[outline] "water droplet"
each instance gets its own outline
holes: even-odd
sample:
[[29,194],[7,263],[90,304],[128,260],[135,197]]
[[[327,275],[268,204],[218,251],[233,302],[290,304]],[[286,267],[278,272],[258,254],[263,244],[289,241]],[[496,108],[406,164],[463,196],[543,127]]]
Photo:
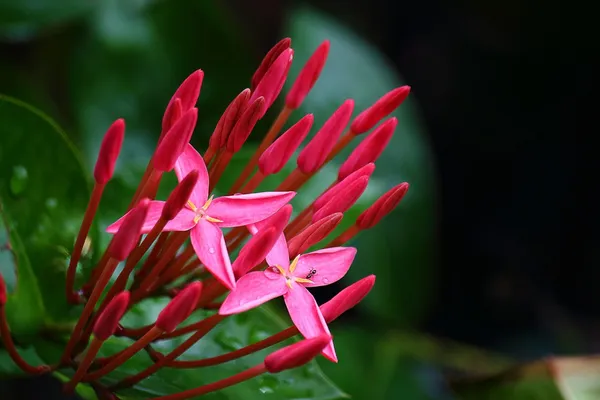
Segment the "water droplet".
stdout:
[[210,254],[214,254],[215,253],[215,249],[212,247],[211,246],[208,250]]
[[14,166],[13,169],[13,173],[10,180],[10,187],[11,191],[14,195],[18,195],[22,193],[26,188],[28,180],[28,173],[24,166]]
[[322,282],[325,284],[328,284],[329,283],[329,279],[327,278],[322,278]]
[[261,393],[265,394],[274,393],[276,388],[279,386],[279,380],[276,376],[272,375],[264,375],[256,379],[258,379],[258,384],[260,385],[259,390]]
[[259,389],[259,391],[263,394],[267,394],[274,393],[274,390],[271,388],[267,386],[261,386]]
[[280,279],[281,279],[281,274],[280,274],[278,269],[274,267],[270,267],[266,269],[265,269],[264,273],[267,278],[271,280]]
[[53,198],[48,198],[45,203],[46,207],[50,209],[56,208],[57,204],[57,199]]

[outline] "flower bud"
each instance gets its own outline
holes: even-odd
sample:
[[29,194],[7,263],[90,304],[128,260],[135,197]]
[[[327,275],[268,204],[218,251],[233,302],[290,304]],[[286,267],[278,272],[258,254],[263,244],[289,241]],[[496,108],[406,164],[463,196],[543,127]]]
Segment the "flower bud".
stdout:
[[107,251],[110,256],[120,261],[124,261],[137,245],[141,232],[142,227],[148,211],[149,199],[146,198],[141,200],[135,208],[128,213],[118,229],[108,247]]
[[376,279],[375,275],[369,275],[342,290],[329,301],[320,306],[320,309],[326,322],[329,323],[333,321],[363,300],[373,287]]
[[330,42],[326,39],[315,51],[304,66],[295,81],[286,97],[286,106],[291,109],[298,109],[318,79],[326,62],[330,46]]
[[169,221],[175,218],[184,207],[186,205],[197,182],[199,174],[197,170],[193,170],[182,179],[169,196],[162,210],[161,217],[166,220]]
[[5,282],[3,277],[1,273],[0,274],[0,307],[5,305],[7,300],[7,290]]
[[258,231],[265,229],[269,227],[275,227],[280,234],[284,229],[288,223],[292,213],[293,209],[290,204],[286,204],[271,216],[248,227],[250,231],[253,235]]
[[173,102],[171,102],[165,112],[163,117],[164,123],[164,128],[161,132],[161,134],[159,138],[158,143],[160,143],[164,137],[164,136],[173,125],[180,119],[183,114],[183,109],[182,102],[180,98],[176,98]]
[[245,110],[249,100],[251,93],[250,89],[245,89],[230,103],[218,122],[209,142],[209,147],[215,152],[219,149],[225,147],[231,132],[234,126]]
[[393,210],[400,202],[408,190],[410,184],[404,182],[391,189],[378,199],[357,218],[356,225],[362,230],[369,229],[376,225],[382,218]]
[[203,70],[197,70],[185,79],[176,91],[169,102],[166,109],[165,115],[163,116],[162,127],[163,134],[167,132],[172,127],[168,125],[171,122],[176,122],[171,120],[171,113],[167,112],[178,97],[181,102],[181,106],[183,113],[187,112],[190,109],[195,106],[199,97],[204,75]]
[[93,330],[94,336],[101,341],[105,341],[106,340],[115,333],[119,325],[120,320],[126,312],[129,303],[130,295],[129,291],[123,291],[115,296],[108,304],[104,310],[100,314],[94,325]]
[[312,223],[334,213],[340,212],[342,213],[348,210],[360,197],[367,187],[369,179],[369,176],[361,176],[349,185],[348,185],[334,197],[313,214]]
[[314,118],[313,114],[308,114],[291,127],[268,147],[259,159],[259,168],[262,174],[266,176],[277,173],[282,169],[305,138],[313,124]]
[[290,47],[281,53],[269,68],[262,78],[253,92],[249,102],[251,103],[260,97],[264,97],[265,103],[263,108],[260,114],[259,119],[263,117],[266,112],[273,103],[279,94],[282,88],[290,68],[293,57],[293,50]]
[[350,174],[360,168],[369,163],[376,161],[383,151],[391,139],[398,122],[396,118],[391,118],[379,126],[360,143],[341,166],[338,175],[338,180],[342,180]]
[[183,151],[187,143],[189,142],[197,121],[198,112],[197,108],[191,108],[181,117],[165,135],[161,142],[159,143],[154,156],[152,160],[154,168],[159,171],[165,172],[170,171],[174,168],[175,163]]
[[290,48],[291,44],[291,38],[284,38],[275,45],[269,51],[265,56],[262,61],[260,65],[254,74],[251,81],[251,88],[254,90],[258,85],[268,70],[271,66],[276,60],[282,52]]
[[240,277],[247,273],[262,262],[273,247],[281,232],[274,227],[270,227],[259,231],[253,236],[249,240],[240,251],[238,256],[234,262],[232,268],[237,278]]
[[194,310],[198,302],[202,289],[202,282],[193,282],[178,293],[159,314],[156,321],[155,326],[164,332],[172,332],[181,323],[186,320]]
[[381,120],[391,113],[408,97],[410,90],[410,86],[402,86],[387,93],[378,100],[371,106],[358,115],[351,124],[351,131],[356,135],[367,132]]
[[332,339],[330,335],[324,334],[313,338],[305,339],[280,349],[270,354],[265,358],[264,363],[267,370],[272,373],[275,373],[301,366],[308,363],[320,353],[329,343]]
[[288,249],[291,259],[298,255],[303,253],[314,245],[318,243],[330,234],[337,226],[343,218],[343,213],[337,212],[322,218],[311,224],[296,236],[288,241]]
[[352,114],[354,106],[354,101],[350,99],[344,102],[332,115],[324,124],[314,137],[304,148],[299,155],[297,161],[298,169],[304,173],[309,174],[317,171],[323,164],[327,158],[347,124]]
[[348,185],[352,184],[354,181],[362,176],[370,177],[375,169],[375,163],[370,163],[358,169],[336,184],[321,195],[314,201],[313,206],[313,210],[317,210],[321,208],[328,202],[332,199],[337,196],[346,189]]
[[263,97],[259,97],[252,102],[245,110],[233,128],[227,140],[227,151],[234,153],[240,150],[243,145],[251,133],[259,119],[265,114],[261,112],[265,104],[265,100]]
[[117,119],[108,129],[102,141],[97,161],[94,170],[94,179],[99,184],[106,184],[112,177],[117,159],[121,149],[125,130],[125,123],[123,119]]

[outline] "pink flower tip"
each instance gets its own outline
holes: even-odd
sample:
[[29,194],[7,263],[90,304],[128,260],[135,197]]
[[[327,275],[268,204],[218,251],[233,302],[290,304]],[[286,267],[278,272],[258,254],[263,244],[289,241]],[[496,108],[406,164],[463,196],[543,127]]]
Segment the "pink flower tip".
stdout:
[[281,232],[274,227],[269,227],[259,231],[253,236],[249,240],[240,251],[238,256],[232,266],[234,272],[237,277],[241,277],[258,265],[264,260],[273,247]]
[[359,178],[363,176],[370,178],[375,169],[375,163],[369,163],[350,174],[325,192],[316,199],[313,204],[313,210],[318,210],[321,208],[331,200],[337,197],[347,189],[347,187],[353,183]]
[[7,300],[7,290],[5,282],[3,277],[1,273],[0,274],[0,306],[4,306]]
[[291,109],[297,109],[302,103],[318,79],[326,62],[328,56],[330,45],[329,41],[325,40],[315,51],[301,70],[297,78],[291,88],[286,97],[286,106]]
[[239,151],[251,133],[259,119],[264,115],[263,109],[266,105],[265,98],[261,97],[258,97],[247,107],[233,128],[227,140],[227,150],[232,153]]
[[240,118],[247,106],[251,93],[250,89],[245,89],[231,102],[219,120],[211,137],[209,143],[209,147],[214,151],[225,147],[231,132],[239,118]]
[[[166,109],[168,111],[172,106],[173,103],[178,97],[181,101],[181,106],[184,113],[196,105],[200,93],[204,75],[203,71],[199,69],[190,74],[180,85],[172,97]],[[162,123],[163,132],[170,130],[168,112],[165,112]]]
[[310,130],[314,121],[314,114],[307,114],[291,127],[268,147],[259,159],[259,168],[262,174],[266,176],[277,173],[282,169],[305,138]]
[[368,187],[369,177],[364,175],[359,177],[349,184],[344,186],[341,190],[319,209],[313,214],[312,223],[334,213],[339,212],[343,213],[352,207]]
[[147,215],[150,200],[146,198],[141,200],[135,208],[128,213],[118,229],[108,247],[107,251],[111,257],[123,262],[137,245],[145,219]]
[[311,224],[296,236],[288,241],[288,247],[290,258],[293,258],[299,254],[303,253],[314,245],[318,243],[330,234],[337,226],[343,218],[343,213],[337,212],[322,218]]
[[270,354],[265,358],[264,363],[267,370],[272,373],[276,373],[301,366],[306,364],[316,357],[331,341],[332,337],[328,334],[324,334],[313,338],[305,339],[276,351]]
[[300,153],[297,159],[297,165],[299,170],[306,174],[310,174],[317,171],[323,164],[327,158],[347,124],[352,114],[354,107],[354,100],[348,99],[340,106],[324,124],[314,137],[304,148]]
[[409,189],[409,184],[405,182],[394,187],[387,192],[376,201],[357,218],[356,225],[362,230],[369,229],[376,225],[382,218],[393,210],[399,203]]
[[128,291],[123,291],[115,296],[108,304],[104,310],[100,314],[94,325],[93,330],[94,336],[101,341],[104,341],[114,334],[118,327],[119,322],[125,313],[129,304],[130,294]]
[[367,132],[381,120],[394,111],[408,96],[411,90],[410,86],[403,86],[392,90],[380,98],[371,106],[358,115],[351,124],[351,131],[356,135]]
[[171,332],[191,314],[194,310],[199,300],[202,289],[202,282],[193,282],[187,286],[176,295],[159,314],[156,321],[155,326],[164,332]]
[[251,81],[251,85],[252,89],[256,88],[268,70],[282,52],[291,47],[291,38],[285,38],[281,40],[270,49],[263,59],[260,65],[254,74]]
[[158,145],[152,161],[153,165],[156,170],[164,172],[171,171],[174,167],[177,160],[185,148],[185,146],[190,140],[197,121],[198,112],[198,108],[191,108],[185,112],[183,116],[170,128]]
[[116,162],[121,149],[125,131],[125,121],[122,119],[117,119],[107,130],[102,141],[98,157],[94,170],[94,179],[99,184],[105,184],[112,178]]
[[198,170],[192,170],[179,183],[171,193],[168,198],[163,207],[161,217],[166,220],[169,221],[173,220],[185,206],[188,202],[198,180],[199,174]]
[[260,97],[265,97],[265,104],[260,116],[259,119],[263,117],[266,112],[271,106],[281,91],[283,87],[293,59],[293,49],[289,48],[283,50],[266,72],[258,84],[253,92],[249,102],[253,102]]
[[320,309],[326,322],[329,323],[335,320],[341,315],[361,302],[371,290],[375,283],[376,278],[375,275],[370,275],[347,287],[334,296],[331,300],[320,306]]

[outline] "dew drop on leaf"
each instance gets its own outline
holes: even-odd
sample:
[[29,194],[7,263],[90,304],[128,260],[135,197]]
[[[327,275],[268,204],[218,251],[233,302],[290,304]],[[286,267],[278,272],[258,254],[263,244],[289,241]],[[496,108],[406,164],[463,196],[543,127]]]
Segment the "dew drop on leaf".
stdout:
[[10,180],[10,189],[13,195],[18,195],[23,193],[26,188],[28,180],[28,173],[25,167],[21,166],[14,166],[13,169],[13,173]]

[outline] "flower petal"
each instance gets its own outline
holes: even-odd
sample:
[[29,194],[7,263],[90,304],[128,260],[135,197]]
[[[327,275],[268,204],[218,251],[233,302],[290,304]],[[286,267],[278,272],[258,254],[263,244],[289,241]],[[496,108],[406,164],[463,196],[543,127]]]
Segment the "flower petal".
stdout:
[[[195,213],[188,209],[183,209],[175,218],[166,225],[163,231],[186,231],[192,228],[195,224],[193,221]],[[161,216],[165,201],[149,201],[148,210],[141,232],[143,234],[148,233],[154,226]],[[116,233],[126,217],[131,211],[128,212],[128,213],[107,227],[106,232],[111,233]]]
[[[294,324],[305,338],[313,338],[325,334],[330,335],[329,329],[313,296],[304,286],[294,283],[291,290],[288,290],[284,297],[285,303],[291,318]],[[323,350],[322,354],[331,361],[338,362],[332,340],[329,345]]]
[[270,279],[261,271],[249,273],[240,278],[235,287],[226,298],[220,308],[219,314],[224,315],[236,314],[256,307],[287,292],[287,288],[284,277],[280,275],[275,279]]
[[202,156],[196,151],[192,145],[188,143],[184,150],[175,163],[175,172],[179,182],[193,170],[198,170],[198,180],[190,197],[190,201],[192,201],[196,207],[202,207],[207,200],[208,194],[209,179],[207,169]]
[[211,217],[224,221],[217,224],[222,227],[232,227],[248,225],[264,220],[276,212],[287,203],[295,196],[296,192],[264,192],[262,193],[244,194],[215,198],[207,209],[207,214]]
[[279,236],[274,245],[266,257],[267,263],[272,266],[278,265],[282,267],[287,271],[289,267],[289,255],[287,242],[285,237],[283,233],[279,235]]
[[324,286],[334,283],[343,277],[349,269],[356,255],[356,249],[351,247],[335,247],[319,250],[314,252],[301,255],[293,275],[302,278],[306,278],[313,270],[317,273],[312,273],[309,279],[315,283],[312,284],[308,283],[303,285],[309,287]]
[[229,289],[235,288],[235,281],[230,260],[223,235],[219,227],[205,219],[201,219],[196,226],[190,233],[191,241],[193,247],[200,260],[216,279]]

